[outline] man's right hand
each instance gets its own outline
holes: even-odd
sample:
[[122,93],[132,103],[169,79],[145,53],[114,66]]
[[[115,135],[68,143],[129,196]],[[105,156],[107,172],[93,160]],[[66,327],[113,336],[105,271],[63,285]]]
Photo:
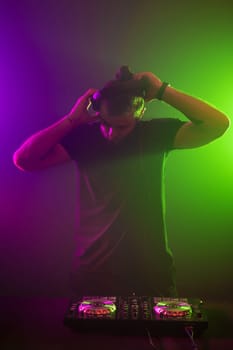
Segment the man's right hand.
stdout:
[[99,119],[99,113],[96,113],[96,115],[90,115],[87,110],[90,103],[90,98],[97,90],[93,88],[89,88],[81,97],[80,96],[73,107],[67,117],[71,122],[73,125],[75,127],[79,125],[84,124],[95,121]]

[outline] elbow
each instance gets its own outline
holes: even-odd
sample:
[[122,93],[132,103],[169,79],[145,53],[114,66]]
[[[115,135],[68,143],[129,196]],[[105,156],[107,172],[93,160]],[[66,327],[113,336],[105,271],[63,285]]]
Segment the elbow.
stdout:
[[14,153],[12,158],[13,162],[13,163],[19,170],[24,171],[31,171],[33,170],[32,166],[26,157],[24,157],[22,153],[18,150],[15,152]]
[[230,119],[225,115],[223,115],[221,122],[219,125],[218,130],[218,135],[219,137],[223,135],[228,129],[230,126]]
[[226,130],[230,127],[231,124],[230,119],[229,117],[225,116],[225,120]]
[[213,139],[221,137],[228,129],[230,126],[230,120],[225,114],[221,113],[219,113],[217,118],[215,120],[211,120],[208,124],[204,125],[209,129],[210,136],[212,134]]

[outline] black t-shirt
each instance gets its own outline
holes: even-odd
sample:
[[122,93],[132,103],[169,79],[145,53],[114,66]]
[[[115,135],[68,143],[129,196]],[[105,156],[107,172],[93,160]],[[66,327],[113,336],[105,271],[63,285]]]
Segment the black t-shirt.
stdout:
[[109,263],[114,271],[131,271],[143,266],[148,270],[158,271],[170,265],[172,261],[167,243],[163,207],[163,173],[165,159],[169,151],[173,149],[173,142],[177,131],[184,122],[171,118],[164,118],[138,122],[135,128],[124,140],[117,144],[111,143],[102,136],[99,123],[79,126],[63,139],[61,143],[73,159],[77,162],[79,174],[80,187],[79,196],[79,224],[77,230],[77,247],[75,263],[77,269],[92,272],[100,270]]

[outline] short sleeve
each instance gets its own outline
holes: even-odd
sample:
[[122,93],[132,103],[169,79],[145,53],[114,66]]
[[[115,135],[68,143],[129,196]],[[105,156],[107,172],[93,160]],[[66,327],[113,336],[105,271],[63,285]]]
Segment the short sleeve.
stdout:
[[82,141],[83,140],[85,131],[84,128],[80,127],[79,127],[77,128],[76,128],[63,138],[60,142],[60,143],[65,149],[72,159],[76,159],[79,158],[79,154],[81,153],[81,149]]
[[178,131],[186,122],[176,118],[158,118],[148,121],[144,131],[144,138],[147,144],[151,151],[155,149],[158,150],[169,151],[174,149],[174,140],[176,135]]
[[97,150],[100,148],[101,142],[103,138],[99,131],[99,123],[93,123],[91,124],[84,124],[79,126],[62,139],[60,143],[65,149],[73,160],[78,161],[79,165],[90,161],[91,162],[95,156]]

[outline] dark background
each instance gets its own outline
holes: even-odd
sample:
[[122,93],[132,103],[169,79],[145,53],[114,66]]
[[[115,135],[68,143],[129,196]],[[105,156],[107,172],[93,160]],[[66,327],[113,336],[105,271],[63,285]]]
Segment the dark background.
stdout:
[[[135,71],[152,71],[165,81],[171,82],[173,86],[209,101],[232,117],[232,68],[233,6],[230,1],[112,1],[68,0],[28,1],[0,1],[0,43],[1,47],[0,64],[1,73],[0,90],[1,99],[0,110],[0,169],[1,175],[0,188],[0,295],[43,295],[66,296],[69,292],[68,286],[70,264],[74,250],[76,181],[74,164],[67,164],[35,173],[20,172],[12,163],[12,154],[29,135],[51,124],[66,114],[80,95],[90,87],[98,88],[113,76],[120,65],[127,64]],[[207,146],[192,150],[176,151],[171,154],[167,163],[166,187],[167,191],[167,222],[170,244],[173,250],[176,264],[178,285],[181,295],[232,299],[232,227],[233,174],[232,159],[233,153],[232,132],[231,128],[222,138]],[[148,106],[146,117],[170,116],[185,118],[164,103],[154,102]]]

